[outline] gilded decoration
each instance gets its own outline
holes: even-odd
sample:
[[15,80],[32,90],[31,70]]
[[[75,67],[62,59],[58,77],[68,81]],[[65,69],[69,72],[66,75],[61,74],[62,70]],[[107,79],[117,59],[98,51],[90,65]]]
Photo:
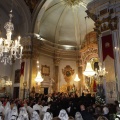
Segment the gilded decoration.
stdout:
[[81,64],[83,66],[92,58],[98,58],[98,52],[97,37],[96,32],[92,32],[88,33],[85,37],[85,42],[82,46],[82,49],[80,50],[81,58],[80,56]]
[[101,20],[97,20],[95,21],[95,25],[94,32],[95,30],[98,34],[102,34],[100,33],[108,30],[116,30],[117,28],[117,24],[118,20],[117,22],[117,17],[111,18],[111,16],[106,17],[108,18],[104,18]]
[[75,92],[76,90],[76,88],[74,84],[72,85],[67,86],[69,85],[67,84],[63,84],[60,88],[60,92],[68,93],[69,92]]
[[74,71],[68,64],[63,70],[62,68],[62,72],[64,76],[64,78],[68,85],[69,83],[70,85],[70,81],[71,82],[73,78],[72,79],[74,72]]

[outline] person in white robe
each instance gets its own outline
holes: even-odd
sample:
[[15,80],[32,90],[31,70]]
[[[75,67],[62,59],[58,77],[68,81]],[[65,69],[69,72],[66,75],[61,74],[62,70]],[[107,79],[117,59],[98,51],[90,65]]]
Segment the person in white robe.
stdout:
[[39,114],[35,111],[33,111],[32,115],[31,120],[41,120]]
[[8,119],[9,120],[17,120],[18,114],[18,110],[16,105],[15,104],[11,111],[10,113],[11,114],[7,116],[9,116]]
[[11,103],[7,102],[5,107],[4,112],[5,117],[4,120],[10,120],[8,118],[9,116],[7,115],[9,115],[11,111],[10,104]]
[[0,102],[0,120],[2,120],[4,115],[4,108],[1,101]]
[[27,105],[26,109],[28,113],[29,117],[30,118],[31,118],[33,111],[34,111],[32,107],[28,106]]
[[25,107],[21,107],[20,110],[19,115],[17,119],[18,120],[29,120],[28,114]]
[[47,111],[44,115],[43,120],[52,120],[53,119],[53,115],[48,112]]
[[63,108],[62,111],[61,109],[58,117],[61,119],[59,120],[69,120],[69,118],[67,113]]
[[39,114],[40,116],[41,108],[39,104],[35,104],[33,107],[33,110],[38,110],[39,112]]

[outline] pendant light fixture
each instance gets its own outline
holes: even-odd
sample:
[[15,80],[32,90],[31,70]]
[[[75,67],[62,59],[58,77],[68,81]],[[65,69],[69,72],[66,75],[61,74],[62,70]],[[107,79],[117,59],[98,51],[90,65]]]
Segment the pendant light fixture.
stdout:
[[74,81],[78,82],[79,80],[80,82],[80,77],[79,79],[78,74],[76,74]]
[[90,62],[87,62],[86,68],[84,72],[83,73],[84,75],[90,77],[94,75],[95,75],[96,72],[92,69]]
[[39,61],[37,61],[37,66],[38,70],[37,77],[36,75],[35,81],[39,84],[44,80],[41,74],[41,71],[39,69]]

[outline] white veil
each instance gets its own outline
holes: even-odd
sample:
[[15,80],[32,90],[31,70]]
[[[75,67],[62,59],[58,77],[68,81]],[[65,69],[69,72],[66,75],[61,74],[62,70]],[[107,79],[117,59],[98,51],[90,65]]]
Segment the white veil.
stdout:
[[17,120],[18,114],[17,106],[14,106],[12,110],[11,111],[11,116],[9,120]]
[[33,111],[32,115],[31,120],[40,120],[40,118],[39,114],[35,111]]
[[20,110],[20,112],[17,120],[29,120],[28,115],[28,114],[25,107],[21,107]]
[[63,108],[60,112],[58,117],[62,120],[68,120],[69,118],[67,113]]
[[44,115],[43,120],[52,120],[53,118],[53,116],[48,112],[47,111]]

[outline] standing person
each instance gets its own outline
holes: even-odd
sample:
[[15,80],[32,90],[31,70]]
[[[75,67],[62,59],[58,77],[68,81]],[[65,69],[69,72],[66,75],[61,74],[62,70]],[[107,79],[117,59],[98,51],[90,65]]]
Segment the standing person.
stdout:
[[84,105],[80,105],[81,114],[83,119],[84,120],[94,120],[91,114],[86,111],[88,110],[86,110]]
[[2,119],[4,115],[4,108],[1,101],[0,102],[0,120],[2,120]]
[[17,106],[15,104],[11,110],[8,120],[17,120],[18,114]]
[[8,120],[8,115],[11,111],[10,103],[8,101],[5,106],[5,108],[4,112],[5,116],[4,120]]

